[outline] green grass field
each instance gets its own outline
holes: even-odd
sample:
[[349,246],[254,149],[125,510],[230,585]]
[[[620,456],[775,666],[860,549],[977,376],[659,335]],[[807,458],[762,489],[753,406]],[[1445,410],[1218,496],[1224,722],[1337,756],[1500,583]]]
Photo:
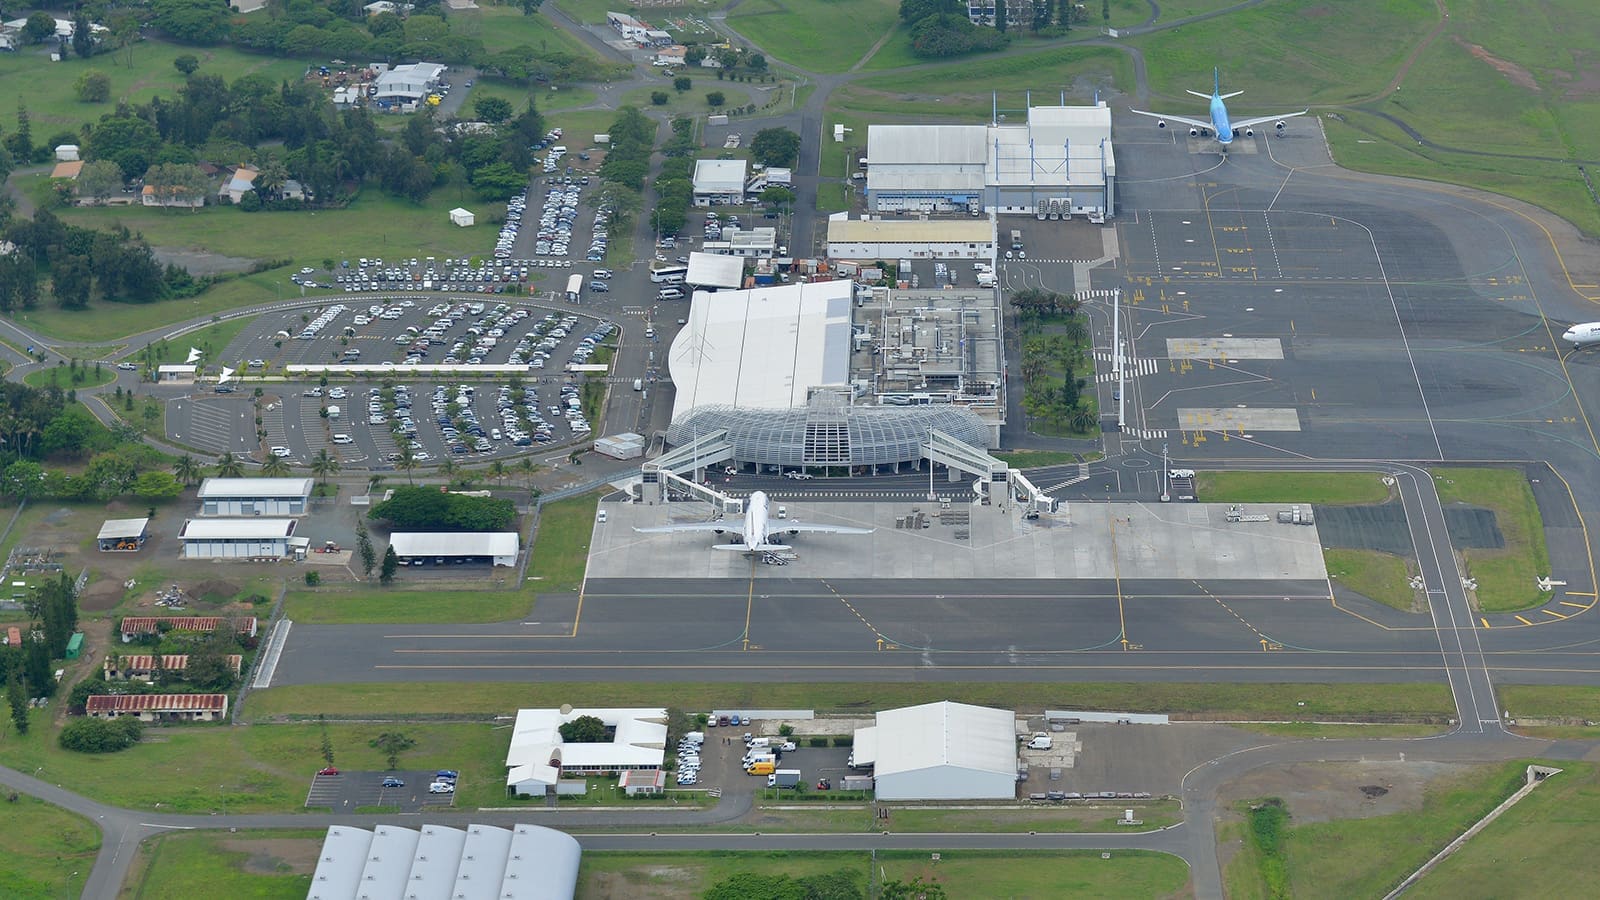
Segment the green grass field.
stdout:
[[294,874],[292,865],[272,852],[292,846],[313,865],[325,831],[273,831],[228,833],[202,832],[166,833],[142,843],[123,896],[135,900],[155,900],[172,897],[226,897],[244,900],[298,900],[305,897],[312,884],[310,873]]
[[[1474,767],[1457,776],[1443,779],[1429,786],[1421,810],[1363,819],[1342,819],[1290,827],[1286,842],[1286,856],[1291,887],[1294,896],[1380,897],[1519,787],[1527,761],[1499,765]],[[1562,842],[1548,834],[1545,842],[1555,845]],[[1494,896],[1486,892],[1474,896]],[[1585,816],[1592,819],[1592,809]]]
[[[78,131],[80,127],[114,111],[118,102],[143,103],[158,95],[171,98],[186,81],[171,63],[180,55],[192,54],[201,59],[200,74],[217,74],[230,83],[245,74],[260,74],[275,83],[284,80],[297,81],[308,67],[304,61],[247,53],[225,46],[205,48],[188,47],[148,38],[135,46],[131,67],[123,53],[103,54],[88,62],[75,58],[65,64],[51,64],[31,47],[15,53],[0,53],[0,84],[26,85],[26,91],[7,101],[0,110],[0,122],[8,134],[15,132],[18,98],[27,105],[34,142],[41,143],[59,131]],[[76,96],[73,84],[86,68],[104,72],[111,80],[110,99],[104,103],[81,103]]]
[[75,896],[81,891],[101,843],[99,831],[91,822],[57,807],[26,795],[20,795],[16,801],[5,805],[5,853],[0,854],[0,883],[7,898],[51,898]]
[[1416,612],[1416,594],[1409,585],[1409,574],[1406,560],[1392,554],[1371,550],[1325,548],[1323,552],[1329,576],[1338,584],[1382,604],[1407,612]]
[[1567,718],[1600,722],[1600,686],[1588,685],[1571,685],[1565,686],[1504,684],[1496,686],[1502,708],[1509,711],[1514,718]]
[[866,54],[875,42],[898,23],[898,3],[893,0],[746,0],[731,10],[726,23],[772,57],[811,72],[834,73],[846,71]]
[[55,387],[65,390],[99,386],[115,380],[117,370],[111,364],[102,364],[97,373],[94,364],[90,362],[87,366],[81,365],[75,369],[66,364],[56,365],[30,372],[23,379],[25,384],[35,387]]
[[[717,111],[707,104],[706,95],[710,92],[722,92],[725,99],[724,108],[744,105],[753,101],[764,101],[766,92],[758,92],[756,87],[769,87],[774,90],[785,89],[781,83],[775,82],[769,85],[747,85],[740,83],[720,82],[712,78],[699,77],[694,80],[693,88],[689,91],[681,93],[675,90],[671,81],[663,81],[648,87],[635,89],[623,95],[622,104],[661,111],[677,115],[694,115],[701,116]],[[651,94],[658,91],[666,93],[670,99],[665,106],[654,106],[651,100]]]
[[1316,473],[1227,471],[1223,472],[1198,472],[1196,479],[1196,491],[1199,502],[1218,503],[1291,503],[1335,505],[1347,505],[1381,503],[1388,498],[1390,491],[1377,473]]
[[86,312],[65,311],[54,307],[41,307],[33,311],[14,313],[15,320],[48,337],[64,341],[86,341],[103,339],[111,335],[122,337],[157,329],[190,318],[209,316],[239,308],[291,299],[291,285],[286,278],[295,268],[279,268],[269,272],[233,279],[212,288],[197,298],[145,304],[96,303]]
[[1535,578],[1550,574],[1550,563],[1540,514],[1531,489],[1522,473],[1513,469],[1472,468],[1432,470],[1441,502],[1468,504],[1492,509],[1506,546],[1498,550],[1470,549],[1462,551],[1470,577],[1478,582],[1476,594],[1479,606],[1486,611],[1511,611],[1538,605],[1549,599],[1550,593],[1537,591]]
[[224,358],[224,352],[237,336],[257,320],[259,316],[242,316],[207,325],[167,342],[164,349],[158,349],[156,355],[159,363],[182,363],[187,359],[189,348],[204,350],[203,362],[208,365],[219,364],[232,364],[240,361]]
[[586,568],[588,545],[592,532],[599,497],[596,493],[544,504],[541,508],[537,532],[528,569],[529,584],[540,593],[568,592],[577,590],[582,582]]
[[1118,711],[1184,713],[1203,719],[1325,720],[1339,718],[1407,718],[1433,721],[1448,717],[1455,710],[1446,684],[1148,684],[1076,683],[1069,686],[1049,683],[834,683],[780,682],[754,684],[685,682],[641,684],[629,682],[553,683],[413,683],[403,684],[312,685],[271,688],[251,694],[245,713],[255,721],[281,716],[445,714],[480,715],[531,705],[636,706],[669,697],[674,705],[693,711],[760,702],[770,708],[811,708],[825,714],[849,714],[943,700],[1026,710],[1069,708]]
[[[951,898],[986,897],[1061,897],[1152,898],[1172,896],[1182,889],[1188,877],[1187,865],[1177,857],[1140,851],[1117,851],[1108,861],[1094,851],[1030,852],[943,851],[936,863],[928,853],[915,851],[880,851],[876,854],[783,852],[763,853],[711,852],[633,854],[594,851],[584,854],[577,895],[581,897],[644,896],[656,898],[698,898],[712,886],[737,874],[786,875],[797,878],[840,871],[850,872],[864,888],[872,874],[876,883],[917,878],[940,884]],[[875,863],[878,872],[868,873]]]
[[[1080,460],[1080,454],[1064,451],[1017,450],[1015,451],[998,451],[990,454],[1016,468],[1026,468],[1077,464]],[[1084,459],[1091,458],[1084,455]]]
[[494,53],[525,45],[544,52],[560,52],[583,56],[597,56],[590,47],[553,23],[549,18],[541,14],[525,15],[517,5],[492,6],[483,4],[478,10],[453,10],[449,16],[451,31],[482,40],[486,51]]

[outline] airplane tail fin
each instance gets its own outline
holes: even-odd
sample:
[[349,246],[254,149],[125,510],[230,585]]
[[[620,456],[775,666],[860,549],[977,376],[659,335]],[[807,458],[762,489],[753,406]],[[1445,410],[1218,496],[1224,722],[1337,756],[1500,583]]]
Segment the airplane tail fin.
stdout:
[[1208,100],[1212,98],[1213,94],[1209,94],[1191,90],[1186,90],[1187,93]]
[[1237,91],[1235,92],[1231,92],[1227,94],[1223,94],[1219,95],[1222,99],[1229,99],[1241,95],[1245,91]]
[[1213,71],[1214,77],[1214,87],[1213,94],[1220,94],[1220,68],[1215,66]]

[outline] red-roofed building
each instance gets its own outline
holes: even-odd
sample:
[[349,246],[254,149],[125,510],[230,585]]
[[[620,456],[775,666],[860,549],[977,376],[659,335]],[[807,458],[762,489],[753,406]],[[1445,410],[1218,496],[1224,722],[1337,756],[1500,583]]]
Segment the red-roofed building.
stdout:
[[[131,680],[152,681],[155,668],[155,655],[144,654],[140,655],[108,655],[104,662],[104,676],[106,680]],[[186,654],[163,654],[162,669],[181,678],[186,670],[190,656]],[[241,673],[242,656],[235,654],[226,657],[227,665],[236,677]]]
[[[161,623],[168,623],[169,630],[202,632],[209,633],[224,625],[229,619],[222,617],[127,617],[122,620],[121,631],[123,642],[129,642],[140,636],[158,633],[161,629]],[[238,633],[243,636],[254,637],[257,633],[257,619],[253,616],[244,616],[236,619]]]
[[134,716],[145,722],[170,721],[215,721],[226,717],[229,699],[223,694],[145,694],[141,695],[90,695],[86,702],[86,714],[92,717],[111,719],[128,716]]

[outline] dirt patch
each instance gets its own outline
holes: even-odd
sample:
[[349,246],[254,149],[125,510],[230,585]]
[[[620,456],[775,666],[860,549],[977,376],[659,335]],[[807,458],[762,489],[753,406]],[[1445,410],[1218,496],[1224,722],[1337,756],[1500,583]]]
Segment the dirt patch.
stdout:
[[230,600],[242,590],[237,584],[219,579],[201,581],[186,593],[208,602],[220,602]]
[[1581,99],[1600,94],[1600,67],[1588,55],[1574,51],[1574,56],[1576,75],[1566,72],[1557,70],[1549,73],[1551,78],[1566,85],[1562,91],[1562,99]]
[[221,848],[227,851],[245,853],[246,857],[242,864],[243,869],[250,874],[273,875],[293,874],[291,875],[314,874],[321,841],[314,839],[263,838],[259,839],[237,839],[231,838],[218,842]]
[[1534,92],[1540,91],[1537,82],[1531,72],[1515,63],[1495,57],[1480,45],[1469,43],[1458,37],[1452,38],[1476,58],[1487,63],[1513,83]]
[[121,583],[113,581],[95,581],[88,585],[79,599],[79,605],[82,610],[90,612],[99,612],[109,610],[115,607],[123,599],[124,592]]
[[654,866],[646,869],[617,872],[598,872],[584,881],[581,894],[599,900],[631,900],[642,895],[665,900],[697,897],[700,875],[686,868],[663,866]]
[[155,259],[164,265],[174,264],[196,276],[248,271],[255,263],[255,259],[232,257],[206,251],[169,247],[153,247],[152,252]]
[[1308,763],[1257,771],[1224,786],[1219,793],[1218,809],[1229,809],[1239,801],[1267,797],[1283,798],[1295,825],[1338,819],[1380,816],[1420,809],[1427,789],[1435,780],[1456,775],[1468,767],[1455,764],[1386,760],[1338,763]]

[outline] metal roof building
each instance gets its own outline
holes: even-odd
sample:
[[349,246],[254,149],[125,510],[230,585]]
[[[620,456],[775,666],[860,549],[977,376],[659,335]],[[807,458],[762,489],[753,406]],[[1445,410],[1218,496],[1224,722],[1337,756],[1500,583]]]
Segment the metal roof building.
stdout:
[[201,505],[201,514],[207,516],[223,516],[302,515],[306,513],[313,486],[312,478],[247,478],[207,478],[202,482],[198,495]]
[[295,519],[242,518],[238,519],[187,519],[179,532],[179,539],[182,543],[182,556],[186,558],[244,558],[253,559],[280,558],[289,554],[289,541],[297,524]]
[[952,219],[930,220],[883,219],[865,220],[830,219],[828,223],[827,244],[829,258],[845,260],[958,259],[990,260],[995,257],[995,224],[987,219]]
[[946,701],[878,712],[875,726],[856,730],[853,746],[855,764],[874,766],[875,794],[880,800],[1011,799],[1016,795],[1017,753],[1015,718],[1013,712]]
[[103,551],[120,550],[137,550],[147,539],[148,518],[105,520],[97,536],[98,548]]
[[1114,214],[1116,166],[1111,138],[1111,110],[1104,102],[1089,106],[1031,106],[1023,122],[980,125],[872,125],[868,132],[867,208],[882,212],[918,212],[985,211],[1058,218],[1068,214]]
[[735,256],[694,251],[689,254],[688,272],[685,280],[688,284],[702,287],[731,289],[741,287],[743,275],[743,260]]
[[503,900],[571,900],[575,892],[581,854],[580,844],[568,834],[541,826],[519,825],[510,828],[473,824],[464,829],[429,824],[417,830],[385,825],[368,830],[344,826],[329,827],[307,897],[311,900]]
[[89,695],[86,700],[85,712],[89,717],[100,718],[134,717],[144,721],[212,721],[226,717],[229,703],[227,694],[137,694],[133,695]]
[[[590,773],[620,772],[633,769],[658,770],[663,765],[667,735],[667,710],[658,708],[566,709],[523,709],[518,711],[506,757],[508,791],[524,794],[543,795],[547,786],[555,785],[563,771]],[[591,716],[601,719],[612,731],[612,740],[598,743],[566,743],[560,734],[560,726],[581,716]]]
[[693,177],[693,198],[695,205],[703,207],[718,204],[737,204],[743,202],[747,175],[747,163],[744,159],[722,160],[703,159],[696,162]]
[[514,532],[497,532],[493,533],[393,533],[389,541],[400,560],[432,558],[466,558],[488,562],[500,566],[515,566],[519,549],[519,535]]

